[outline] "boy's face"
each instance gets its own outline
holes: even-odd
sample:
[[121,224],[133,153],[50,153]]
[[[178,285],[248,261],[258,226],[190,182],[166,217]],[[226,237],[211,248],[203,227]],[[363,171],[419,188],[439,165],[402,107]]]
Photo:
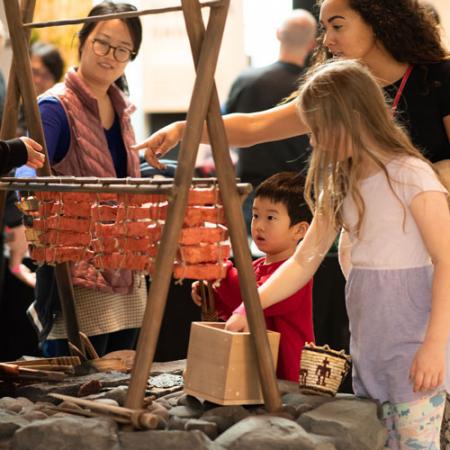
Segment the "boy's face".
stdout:
[[253,214],[251,226],[251,231],[252,237],[258,249],[266,254],[268,263],[276,262],[290,257],[295,249],[298,242],[304,235],[309,226],[305,221],[290,227],[290,220],[286,206],[280,202],[275,203],[269,199],[261,197],[255,197],[253,204]]

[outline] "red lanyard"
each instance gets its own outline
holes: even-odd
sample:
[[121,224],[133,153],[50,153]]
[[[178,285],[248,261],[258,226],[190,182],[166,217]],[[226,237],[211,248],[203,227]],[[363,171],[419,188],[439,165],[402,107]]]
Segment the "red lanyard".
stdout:
[[410,65],[404,75],[398,90],[397,91],[395,98],[392,105],[392,113],[395,114],[399,102],[402,94],[406,85],[406,84],[413,69],[413,65]]

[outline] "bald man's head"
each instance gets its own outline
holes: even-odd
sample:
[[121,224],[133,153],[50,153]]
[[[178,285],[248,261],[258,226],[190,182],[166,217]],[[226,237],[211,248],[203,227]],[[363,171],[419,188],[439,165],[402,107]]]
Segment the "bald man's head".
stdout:
[[313,45],[316,33],[317,23],[312,14],[305,10],[301,9],[297,9],[292,12],[290,16],[286,18],[277,31],[277,36],[282,46],[293,51],[300,50],[310,50]]

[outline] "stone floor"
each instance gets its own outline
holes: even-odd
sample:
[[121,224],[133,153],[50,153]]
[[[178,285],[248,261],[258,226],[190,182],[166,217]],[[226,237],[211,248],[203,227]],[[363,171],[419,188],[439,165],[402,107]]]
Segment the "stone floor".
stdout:
[[48,393],[60,393],[75,396],[92,392],[86,397],[110,404],[123,406],[130,375],[115,373],[94,374],[71,378],[57,384],[39,383],[8,390],[4,385],[0,394],[0,450],[107,450],[153,450],[202,449],[228,450],[375,450],[382,449],[386,438],[386,432],[378,417],[379,410],[376,403],[343,393],[334,398],[299,393],[295,383],[280,381],[279,386],[283,402],[283,411],[276,415],[268,414],[263,405],[243,406],[220,406],[184,394],[182,390],[182,373],[186,361],[176,361],[167,363],[155,363],[152,368],[149,388],[146,394],[156,396],[150,410],[159,416],[158,429],[150,431],[126,431],[110,418],[87,418],[65,413],[50,411],[49,405],[59,402]]

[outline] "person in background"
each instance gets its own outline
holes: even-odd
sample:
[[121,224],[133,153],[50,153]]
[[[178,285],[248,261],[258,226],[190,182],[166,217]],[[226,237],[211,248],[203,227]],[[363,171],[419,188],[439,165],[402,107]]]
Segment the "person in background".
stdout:
[[[130,149],[135,140],[129,116],[134,110],[123,90],[125,86],[124,72],[130,60],[135,58],[139,50],[142,37],[142,27],[139,17],[85,23],[79,33],[79,64],[77,68],[68,72],[63,81],[40,96],[39,104],[52,173],[59,176],[140,177],[138,155]],[[144,277],[129,270],[98,270],[85,260],[72,266],[72,279],[80,329],[90,338],[99,355],[117,350],[133,348],[141,325],[147,298]],[[29,309],[29,315],[37,329],[41,341],[45,340],[44,351],[48,356],[68,354],[65,325],[61,312],[57,310],[58,304],[56,283],[52,267],[43,266],[37,270],[36,300]],[[91,9],[89,17],[137,10],[133,5],[125,3],[102,2]]]
[[[252,262],[258,286],[263,285],[283,262],[293,254],[298,243],[307,232],[311,218],[311,213],[308,207],[303,201],[303,177],[293,172],[282,172],[269,177],[256,188],[252,209],[251,235],[258,249],[266,255]],[[301,352],[306,342],[314,342],[314,336],[312,314],[312,278],[304,287],[288,296],[274,308],[270,307],[264,310],[267,329],[281,333],[277,371],[278,378],[298,382]],[[219,317],[224,320],[229,319],[233,312],[242,302],[237,268],[228,260],[226,278],[220,281],[220,286],[214,289],[214,294]],[[201,305],[200,286],[198,281],[192,284],[192,298],[197,304]]]
[[58,49],[54,45],[38,41],[32,44],[30,50],[30,56],[33,80],[37,96],[43,93],[61,80],[64,72],[64,61]]
[[[299,9],[293,11],[286,17],[277,30],[276,37],[279,42],[279,51],[278,60],[270,65],[258,68],[250,68],[241,73],[234,82],[223,108],[223,113],[246,113],[260,111],[276,106],[294,92],[297,88],[299,80],[305,70],[307,59],[315,45],[315,40],[317,24],[313,16],[306,10]],[[251,184],[255,187],[273,174],[284,171],[300,171],[304,169],[307,156],[308,141],[306,137],[301,136],[279,141],[258,144],[242,150],[238,148],[237,175],[243,182]],[[244,216],[249,232],[252,215],[253,195],[249,195],[244,203]]]

